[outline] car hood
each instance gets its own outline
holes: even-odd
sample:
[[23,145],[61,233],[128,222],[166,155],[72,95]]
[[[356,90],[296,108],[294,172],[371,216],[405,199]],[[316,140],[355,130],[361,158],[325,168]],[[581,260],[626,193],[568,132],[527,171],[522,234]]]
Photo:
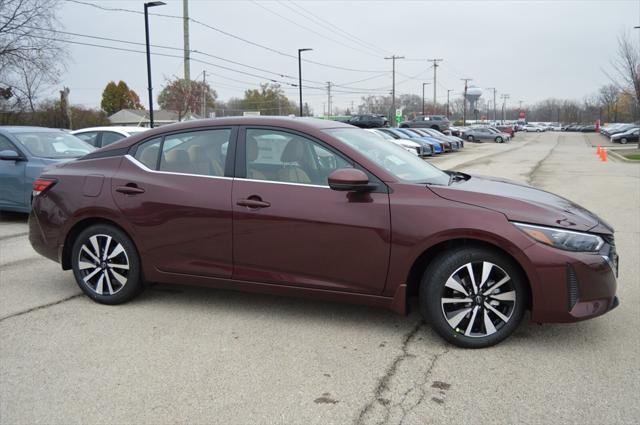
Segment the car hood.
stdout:
[[451,186],[428,186],[432,191],[442,198],[486,208],[502,213],[511,221],[565,228],[578,231],[588,231],[598,227],[598,232],[605,233],[613,233],[613,229],[594,214],[582,207],[562,197],[527,185],[519,182],[483,176],[472,176],[465,181],[454,182]]

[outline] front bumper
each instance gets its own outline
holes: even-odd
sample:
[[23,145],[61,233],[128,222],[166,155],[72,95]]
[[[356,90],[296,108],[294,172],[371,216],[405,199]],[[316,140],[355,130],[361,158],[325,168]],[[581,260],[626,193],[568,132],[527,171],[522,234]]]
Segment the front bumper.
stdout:
[[616,295],[618,259],[614,245],[607,243],[601,252],[592,254],[563,251],[537,243],[525,249],[525,254],[533,263],[535,276],[532,280],[532,320],[538,322],[575,322],[599,316],[613,309],[620,304]]

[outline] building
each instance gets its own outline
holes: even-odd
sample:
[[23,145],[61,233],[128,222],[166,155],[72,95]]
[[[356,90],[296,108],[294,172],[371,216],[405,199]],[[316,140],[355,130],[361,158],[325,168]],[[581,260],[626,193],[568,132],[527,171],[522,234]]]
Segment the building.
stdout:
[[[147,110],[123,109],[108,117],[111,125],[116,126],[132,126],[149,127],[149,115]],[[178,112],[174,111],[158,110],[154,110],[154,126],[156,127],[181,121],[187,121],[196,119],[200,119],[200,117],[194,114],[190,113],[180,116]]]

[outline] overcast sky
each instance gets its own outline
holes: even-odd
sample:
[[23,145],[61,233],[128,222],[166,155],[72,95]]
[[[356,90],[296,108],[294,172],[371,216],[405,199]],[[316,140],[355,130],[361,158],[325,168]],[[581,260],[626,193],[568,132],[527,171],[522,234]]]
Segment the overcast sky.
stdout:
[[[291,84],[297,84],[297,48],[314,48],[302,57],[327,65],[351,69],[342,70],[311,63],[303,63],[304,93],[304,98],[318,114],[326,101],[326,81],[336,84],[333,105],[343,108],[358,103],[364,93],[388,93],[391,88],[391,61],[383,58],[394,54],[407,58],[396,62],[396,92],[421,95],[423,82],[433,82],[433,70],[427,58],[442,58],[438,71],[436,88],[439,102],[445,102],[447,89],[459,96],[463,86],[462,78],[473,78],[472,84],[482,88],[496,87],[499,95],[507,92],[513,105],[522,99],[526,105],[549,97],[581,99],[609,81],[605,74],[616,51],[617,38],[624,30],[640,41],[640,30],[632,28],[640,24],[640,0],[554,1],[297,1],[293,2],[189,0],[191,18],[217,29],[276,51],[255,46],[194,22],[190,23],[191,49],[260,69],[253,69],[199,54],[192,56],[210,63],[191,62],[191,76],[201,78],[203,70],[221,100],[242,96],[243,92],[271,79]],[[99,108],[102,90],[109,81],[125,80],[147,106],[145,54],[69,44],[70,60],[61,82],[71,89],[71,102]],[[59,14],[66,32],[144,43],[144,15],[121,11],[108,11],[64,0]],[[183,41],[183,21],[177,18],[150,16],[151,44],[181,49]],[[156,98],[167,78],[184,76],[181,57],[152,56],[153,78]],[[103,7],[143,11],[143,1],[118,0],[85,1]],[[69,35],[68,40],[144,51],[144,46],[92,39]],[[150,9],[152,13],[182,16],[182,0],[165,0],[167,5]],[[285,84],[287,96],[297,101],[297,88]],[[153,52],[181,56],[181,51],[153,48]],[[427,88],[427,100],[434,95],[430,84]],[[239,70],[253,75],[240,74],[233,70]],[[486,90],[485,97],[493,96]]]

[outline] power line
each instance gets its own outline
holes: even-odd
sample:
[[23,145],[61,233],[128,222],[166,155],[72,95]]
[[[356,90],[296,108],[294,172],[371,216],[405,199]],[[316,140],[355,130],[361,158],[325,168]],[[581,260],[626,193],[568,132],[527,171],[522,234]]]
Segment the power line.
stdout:
[[[376,54],[345,44],[340,41],[327,36],[312,29],[306,26],[300,24],[293,20],[286,17],[254,0],[251,0],[252,3],[266,11],[294,25],[307,31],[317,35],[327,40],[339,45],[362,53],[374,57],[378,58],[380,57]],[[295,13],[300,13],[291,9]]]
[[[292,58],[297,60],[297,56],[273,48],[247,39],[228,32],[216,27],[210,25],[189,16],[189,21],[207,28],[229,37],[282,56]],[[328,68],[351,72],[368,73],[379,73],[385,71],[379,70],[368,70],[358,69],[327,64],[307,59],[303,59],[304,62]],[[65,1],[77,4],[93,7],[105,11],[125,12],[128,13],[143,14],[143,12],[130,9],[105,7],[94,3],[78,0],[65,0]],[[149,13],[149,15],[168,18],[184,20],[182,16],[155,13]]]
[[295,13],[308,19],[320,26],[324,28],[328,26],[341,33],[343,37],[361,46],[378,54],[391,54],[391,53],[360,38],[343,30],[329,21],[319,16],[314,16],[314,14],[300,5],[292,1],[288,3],[300,11],[295,11],[288,5],[282,1],[278,0],[278,3],[294,12]]

